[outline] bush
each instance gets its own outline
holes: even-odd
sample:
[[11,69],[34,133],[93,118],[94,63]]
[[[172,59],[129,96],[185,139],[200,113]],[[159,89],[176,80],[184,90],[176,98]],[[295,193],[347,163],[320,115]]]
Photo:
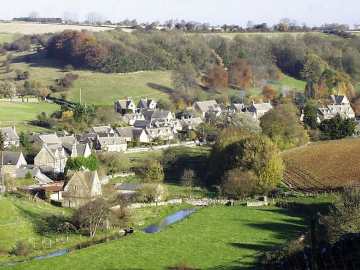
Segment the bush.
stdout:
[[237,168],[236,169],[230,170],[226,173],[222,181],[221,190],[223,195],[227,196],[228,198],[235,199],[243,199],[252,195],[256,192],[257,177],[253,172],[249,171],[242,171]]
[[159,161],[155,160],[146,160],[144,163],[143,167],[139,168],[139,171],[144,180],[144,182],[150,183],[159,182],[163,182],[164,178],[164,172],[163,167]]
[[98,155],[98,158],[102,167],[103,167],[108,175],[113,174],[129,171],[131,166],[130,162],[128,158],[125,154],[121,153],[102,153]]
[[73,82],[78,79],[79,75],[72,73],[67,73],[63,78],[57,79],[55,81],[55,85],[50,86],[50,89],[55,92],[60,92],[65,91],[72,87],[73,86]]
[[140,202],[148,203],[155,202],[161,200],[165,197],[166,193],[166,191],[162,185],[158,184],[145,184],[144,183],[138,192],[137,197],[137,201]]
[[24,241],[17,241],[14,248],[12,249],[11,254],[13,254],[17,256],[27,256],[31,253],[32,249],[31,245]]
[[335,140],[345,138],[354,135],[356,126],[357,125],[355,120],[351,119],[343,119],[340,115],[336,115],[334,118],[322,121],[319,128],[320,128],[321,134],[321,139],[326,140]]

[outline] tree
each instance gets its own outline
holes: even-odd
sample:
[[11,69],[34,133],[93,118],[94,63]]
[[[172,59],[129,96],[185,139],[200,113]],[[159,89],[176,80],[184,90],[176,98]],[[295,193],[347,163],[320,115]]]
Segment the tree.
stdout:
[[340,115],[336,115],[334,118],[325,120],[321,122],[319,128],[321,132],[321,138],[325,140],[335,140],[345,138],[354,135],[357,124],[355,120],[353,119],[343,119]]
[[306,102],[304,109],[304,117],[303,121],[305,125],[311,129],[316,129],[318,126],[318,120],[317,122],[318,116],[318,106],[317,102],[313,100],[310,100]]
[[66,172],[70,170],[75,171],[79,171],[85,169],[87,169],[91,171],[96,171],[98,168],[98,161],[95,155],[91,155],[88,157],[80,157],[68,158],[66,163],[65,170]]
[[266,99],[266,100],[270,101],[274,100],[277,94],[276,90],[270,85],[265,85],[262,90],[262,94]]
[[205,80],[208,88],[214,90],[222,90],[220,91],[227,89],[228,85],[228,74],[226,70],[222,66],[218,65],[215,65],[209,69]]
[[162,182],[164,179],[164,172],[163,167],[159,161],[155,160],[146,160],[142,168],[140,168],[140,171],[141,175],[145,178],[143,178],[145,182],[150,183]]
[[4,96],[5,97],[11,98],[15,96],[16,94],[16,85],[13,83],[9,81],[0,81],[0,95]]
[[96,233],[99,228],[104,228],[110,216],[109,206],[105,200],[101,199],[97,199],[94,201],[92,201],[79,208],[73,215],[73,220],[74,224],[76,224],[78,228],[86,230],[89,234],[91,238],[95,237]]
[[265,192],[275,187],[282,179],[284,169],[284,165],[278,149],[275,144],[272,143],[270,139],[262,135],[255,135],[233,132],[232,136],[225,139],[225,142],[220,142],[224,137],[219,137],[218,141],[213,148],[210,159],[209,166],[208,184],[218,184],[222,185],[223,181],[227,179],[225,176],[228,171],[235,169],[239,169],[244,172],[252,172],[256,176],[255,180],[256,192]]
[[248,114],[240,113],[222,113],[219,117],[215,117],[213,122],[213,126],[214,126],[219,130],[221,130],[229,128],[236,128],[244,130],[253,133],[261,133],[261,131],[260,122],[249,115]]
[[192,89],[198,88],[198,84],[197,79],[198,75],[194,67],[191,63],[188,62],[186,63],[178,66],[172,73],[172,82],[175,90],[183,92],[187,94],[191,93]]
[[341,195],[341,200],[336,203],[334,208],[331,209],[329,215],[321,218],[322,223],[325,225],[327,240],[332,243],[337,241],[342,235],[349,233],[358,233],[360,230],[360,189],[357,187],[351,187],[346,187]]
[[245,90],[249,88],[253,85],[253,74],[251,65],[245,60],[243,59],[238,58],[237,60],[230,65],[229,72],[229,79],[230,83],[241,88],[241,89]]
[[251,171],[243,171],[239,168],[235,168],[226,172],[222,180],[221,188],[222,194],[230,198],[237,199],[243,199],[256,193],[256,188],[257,178],[255,174]]
[[306,144],[309,140],[309,137],[306,131],[300,122],[297,109],[293,104],[290,103],[286,104],[281,104],[276,107],[272,110],[265,114],[260,120],[260,125],[263,131],[263,133],[270,137],[278,146],[281,149],[286,149]]

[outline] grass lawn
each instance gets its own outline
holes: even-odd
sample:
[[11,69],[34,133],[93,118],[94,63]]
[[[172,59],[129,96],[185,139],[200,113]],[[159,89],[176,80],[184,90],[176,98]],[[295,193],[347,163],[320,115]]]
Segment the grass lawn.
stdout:
[[50,114],[55,111],[59,108],[57,105],[43,102],[39,103],[18,103],[6,102],[0,101],[0,126],[15,126],[21,131],[39,131],[43,130],[43,129],[29,125],[28,121],[35,120],[37,115],[42,112],[47,112],[45,113]]
[[304,228],[304,220],[300,217],[293,215],[286,210],[271,207],[259,209],[253,209],[237,206],[239,207],[212,207],[201,209],[190,217],[156,234],[146,234],[138,231],[132,236],[123,239],[77,251],[65,256],[41,261],[34,261],[3,269],[47,270],[78,269],[98,270],[103,269],[162,269],[182,263],[201,269],[235,269],[235,267],[243,267],[247,269],[253,269],[253,264],[259,252],[266,250],[274,246],[279,245],[299,234]]

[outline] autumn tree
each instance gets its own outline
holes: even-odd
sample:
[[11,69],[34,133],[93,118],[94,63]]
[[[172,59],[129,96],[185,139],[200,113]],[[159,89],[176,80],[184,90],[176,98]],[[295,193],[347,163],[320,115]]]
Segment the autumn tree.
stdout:
[[260,123],[264,134],[270,137],[272,141],[276,143],[280,149],[286,149],[306,144],[309,140],[308,134],[300,122],[297,108],[291,103],[281,104],[276,107],[272,110],[267,113],[261,118]]
[[270,101],[274,100],[277,94],[276,90],[270,85],[269,86],[268,84],[264,86],[262,90],[262,94],[265,98],[266,100]]
[[213,65],[208,71],[205,81],[208,88],[214,90],[218,90],[222,91],[228,88],[228,72],[222,66],[218,65]]
[[250,88],[253,84],[253,74],[251,65],[245,60],[243,59],[238,58],[235,62],[230,65],[229,70],[229,80],[230,84],[234,85],[241,88],[245,90]]

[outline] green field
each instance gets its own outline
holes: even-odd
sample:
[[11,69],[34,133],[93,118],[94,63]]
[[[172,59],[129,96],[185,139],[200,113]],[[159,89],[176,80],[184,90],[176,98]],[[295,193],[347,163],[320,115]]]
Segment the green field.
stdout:
[[44,202],[32,202],[27,200],[14,197],[0,197],[0,240],[0,250],[4,250],[9,251],[14,246],[17,241],[30,241],[45,239],[51,239],[52,235],[45,235],[38,231],[42,218],[51,215],[61,215],[68,212],[66,209],[57,208]]
[[79,79],[75,82],[74,87],[70,90],[69,97],[70,100],[79,101],[80,93],[80,89],[82,89],[82,101],[90,104],[103,105],[113,105],[115,100],[131,97],[136,101],[143,97],[159,99],[167,99],[169,95],[164,92],[155,89],[149,86],[149,84],[155,84],[164,87],[171,87],[170,72],[162,71],[148,71],[125,74],[110,74],[80,71],[82,72],[77,72],[79,75]]
[[59,108],[57,105],[43,102],[39,103],[16,103],[0,101],[0,126],[15,126],[21,131],[31,131],[42,130],[38,128],[30,125],[29,125],[28,121],[35,120],[37,115],[43,112],[47,113],[48,115],[55,111]]
[[253,209],[242,207],[208,207],[200,210],[187,219],[172,226],[157,234],[146,234],[138,231],[132,236],[119,240],[78,251],[62,257],[26,263],[4,269],[46,270],[50,268],[54,270],[61,269],[86,269],[90,270],[111,269],[164,269],[182,263],[201,269],[235,269],[235,267],[243,267],[247,269],[253,269],[253,264],[260,252],[281,244],[299,234],[304,228],[304,220],[284,210],[272,207],[259,209]]

